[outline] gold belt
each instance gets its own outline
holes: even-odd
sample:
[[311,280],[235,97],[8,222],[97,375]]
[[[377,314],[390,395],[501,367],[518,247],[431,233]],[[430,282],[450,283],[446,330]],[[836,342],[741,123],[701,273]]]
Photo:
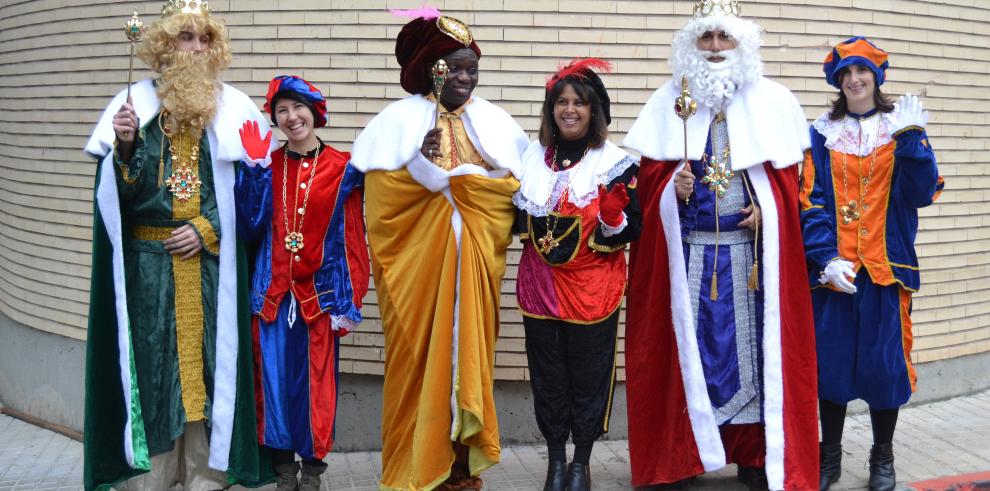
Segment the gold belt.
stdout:
[[164,241],[172,236],[171,232],[178,227],[168,227],[141,225],[135,225],[132,231],[133,239],[149,241]]

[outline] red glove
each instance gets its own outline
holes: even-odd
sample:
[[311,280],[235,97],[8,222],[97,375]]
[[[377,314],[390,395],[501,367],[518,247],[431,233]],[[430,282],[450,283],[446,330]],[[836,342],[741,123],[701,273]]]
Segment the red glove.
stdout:
[[611,191],[606,191],[605,185],[599,185],[599,212],[602,222],[608,226],[614,228],[622,224],[623,218],[623,210],[628,204],[630,200],[627,193],[625,185],[620,183],[612,187]]
[[269,130],[265,138],[261,139],[258,122],[251,120],[245,122],[239,131],[242,144],[248,157],[253,160],[262,160],[267,157],[273,132]]

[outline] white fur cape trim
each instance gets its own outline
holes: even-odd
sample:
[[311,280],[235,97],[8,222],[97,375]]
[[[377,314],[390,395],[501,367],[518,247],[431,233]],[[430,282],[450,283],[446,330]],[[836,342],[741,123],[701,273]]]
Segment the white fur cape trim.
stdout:
[[[421,95],[413,95],[389,104],[371,120],[354,142],[351,163],[354,167],[363,172],[378,170],[397,170],[410,165],[416,159],[428,162],[420,153],[423,138],[428,131],[434,127],[434,113],[436,105]],[[462,116],[466,132],[478,151],[486,161],[498,169],[504,169],[519,178],[521,171],[520,157],[529,143],[528,138],[511,116],[499,107],[477,96],[473,96]]]
[[[256,120],[263,135],[269,128],[267,120],[248,96],[225,84],[218,100],[217,114],[207,131],[211,154],[217,205],[220,222],[220,247],[217,313],[217,335],[215,379],[211,420],[212,428],[209,467],[225,472],[228,467],[232,436],[236,389],[238,345],[236,243],[235,205],[233,193],[234,179],[234,162],[240,160],[243,154],[238,131],[245,120]],[[130,405],[129,363],[130,337],[123,263],[121,214],[112,153],[115,136],[112,126],[112,118],[126,98],[126,91],[121,91],[105,110],[85,148],[86,152],[101,161],[99,186],[96,199],[113,248],[113,262],[120,359],[125,402]],[[135,83],[130,90],[141,126],[152,123],[152,118],[159,112],[160,103],[151,79]],[[129,415],[125,428],[125,452],[128,463],[134,467],[134,456],[131,444],[131,423]]]
[[580,163],[567,170],[554,172],[546,164],[544,158],[546,148],[538,141],[532,142],[523,154],[522,163],[522,173],[520,190],[514,195],[513,200],[517,207],[534,216],[546,216],[549,211],[558,201],[565,185],[569,182],[568,201],[579,207],[584,207],[593,199],[598,196],[598,185],[606,185],[639,161],[625,151],[607,140],[603,146],[589,150]]
[[[660,217],[667,243],[672,307],[672,317],[688,411],[699,456],[707,473],[726,466],[725,452],[708,393],[698,348],[695,313],[691,307],[683,249],[677,199],[672,178],[662,192],[660,200]],[[779,304],[779,248],[778,217],[773,192],[764,167],[757,166],[749,169],[749,175],[762,211],[764,237],[761,264],[763,271],[764,313],[764,336],[762,342],[764,353],[764,381],[765,401],[764,414],[767,452],[766,457],[766,469],[771,489],[783,489],[784,475],[783,392],[781,361],[780,313]]]
[[[743,86],[734,96],[725,111],[732,154],[732,170],[747,169],[770,161],[775,168],[784,168],[804,160],[804,151],[811,146],[804,113],[794,95],[785,87],[762,76],[756,82]],[[674,101],[680,94],[680,84],[669,81],[651,96],[624,139],[624,145],[653,160],[679,161],[684,159],[683,122],[674,112]],[[699,160],[703,154],[707,142],[709,126],[714,116],[710,109],[700,104],[697,114],[688,120],[688,159]]]

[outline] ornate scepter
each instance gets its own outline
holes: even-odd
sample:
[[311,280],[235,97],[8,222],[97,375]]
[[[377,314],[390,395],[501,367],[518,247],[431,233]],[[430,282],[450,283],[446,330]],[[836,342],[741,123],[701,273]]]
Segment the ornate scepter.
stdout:
[[124,30],[130,46],[130,52],[128,73],[127,86],[127,99],[130,99],[130,91],[132,82],[133,60],[134,56],[135,44],[141,41],[145,28],[144,24],[139,17],[136,10],[124,26]]
[[684,155],[685,167],[689,165],[688,158],[688,149],[687,128],[688,120],[697,113],[697,104],[690,94],[687,78],[682,76],[681,86],[682,87],[680,96],[675,101],[674,110],[678,116],[683,120]]
[[433,93],[436,99],[434,119],[435,123],[434,128],[439,127],[440,107],[440,99],[441,95],[449,69],[445,61],[442,58],[437,60],[432,68],[433,84]]

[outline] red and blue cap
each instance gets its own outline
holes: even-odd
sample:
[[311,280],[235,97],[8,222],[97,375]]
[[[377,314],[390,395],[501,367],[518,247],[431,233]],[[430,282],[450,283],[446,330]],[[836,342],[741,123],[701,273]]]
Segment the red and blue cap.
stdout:
[[886,70],[889,66],[887,53],[877,47],[864,37],[856,36],[836,45],[830,52],[826,58],[823,67],[827,83],[841,90],[841,81],[839,75],[842,70],[851,65],[862,65],[874,72],[877,87],[884,83]]
[[277,125],[274,110],[278,100],[285,97],[304,103],[310,108],[314,115],[314,128],[325,127],[328,121],[326,99],[318,88],[298,76],[290,75],[280,75],[271,80],[266,97],[266,101],[263,109],[270,114],[273,124]]

